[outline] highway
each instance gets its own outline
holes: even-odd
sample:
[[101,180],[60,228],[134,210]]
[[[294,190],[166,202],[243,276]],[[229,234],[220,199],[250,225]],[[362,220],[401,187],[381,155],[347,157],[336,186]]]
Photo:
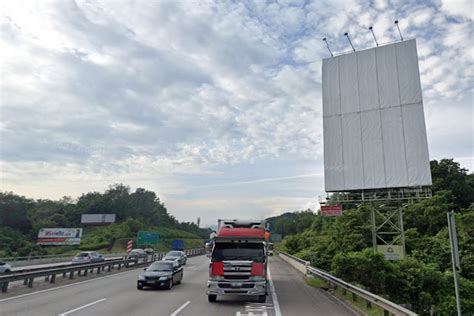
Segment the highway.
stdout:
[[[208,303],[205,292],[208,273],[208,259],[204,256],[188,258],[188,264],[184,266],[184,278],[182,284],[174,286],[172,290],[136,290],[136,279],[138,274],[143,268],[136,269],[88,280],[15,296],[0,296],[0,315],[116,315],[189,315],[247,315],[251,312],[255,315],[270,315],[274,316],[287,315],[354,315],[353,311],[322,290],[312,288],[304,282],[302,274],[278,257],[270,257],[270,273],[272,281],[272,286],[275,290],[267,297],[267,302],[263,304],[247,301],[240,297],[219,297],[217,303]],[[15,295],[12,290],[10,295]]]

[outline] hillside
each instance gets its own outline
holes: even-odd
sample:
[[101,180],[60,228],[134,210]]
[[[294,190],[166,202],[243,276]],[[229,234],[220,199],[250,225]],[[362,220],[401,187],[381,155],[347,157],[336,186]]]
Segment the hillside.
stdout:
[[[0,192],[0,257],[9,256],[21,256],[39,254],[73,252],[79,250],[96,250],[118,252],[124,251],[127,240],[136,238],[137,232],[141,230],[154,231],[160,235],[160,241],[156,249],[167,250],[171,240],[177,238],[184,239],[186,246],[193,247],[202,245],[202,239],[209,237],[209,230],[201,229],[192,223],[178,221],[172,216],[154,192],[139,188],[134,192],[130,192],[130,188],[121,184],[117,184],[109,187],[104,193],[94,192],[84,194],[75,201],[70,198],[65,197],[57,201],[49,200],[36,200],[17,195],[11,192]],[[59,247],[55,246],[39,246],[34,244],[39,228],[68,227],[84,227],[83,235],[80,246]],[[80,224],[81,214],[92,214],[116,214],[116,223],[109,226],[97,227],[85,227]]]
[[[347,281],[360,285],[375,293],[385,296],[398,303],[405,304],[421,315],[452,315],[455,310],[455,302],[450,250],[446,214],[453,209],[456,211],[456,221],[462,270],[460,272],[460,288],[463,309],[466,316],[474,313],[474,174],[470,174],[457,163],[449,159],[431,162],[433,181],[433,198],[409,205],[404,212],[404,218],[407,258],[399,261],[386,261],[381,254],[373,254],[369,207],[363,206],[356,208],[345,207],[343,216],[335,218],[323,217],[308,211],[286,214],[268,219],[274,224],[272,232],[286,235],[283,243],[276,246],[292,254],[309,261],[313,265]],[[288,220],[288,227],[284,224]]]

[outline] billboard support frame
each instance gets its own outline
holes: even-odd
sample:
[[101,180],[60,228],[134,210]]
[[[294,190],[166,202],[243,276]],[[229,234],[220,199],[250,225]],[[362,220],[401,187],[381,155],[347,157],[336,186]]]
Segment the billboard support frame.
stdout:
[[343,204],[350,204],[358,206],[367,205],[370,209],[370,219],[372,235],[373,252],[377,253],[377,245],[388,246],[400,246],[403,258],[406,256],[405,237],[403,218],[403,212],[406,207],[418,201],[432,197],[431,187],[414,187],[412,188],[392,188],[343,192],[327,192],[326,197],[320,197],[319,201],[321,205],[332,204],[336,203]]

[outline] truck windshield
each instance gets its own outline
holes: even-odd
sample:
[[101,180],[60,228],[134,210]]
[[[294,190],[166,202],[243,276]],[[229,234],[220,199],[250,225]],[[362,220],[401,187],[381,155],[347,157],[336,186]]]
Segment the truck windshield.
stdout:
[[264,248],[263,244],[257,243],[248,243],[244,244],[236,243],[216,243],[212,255],[212,261],[237,260],[251,260],[255,262],[264,262],[265,259],[264,254]]

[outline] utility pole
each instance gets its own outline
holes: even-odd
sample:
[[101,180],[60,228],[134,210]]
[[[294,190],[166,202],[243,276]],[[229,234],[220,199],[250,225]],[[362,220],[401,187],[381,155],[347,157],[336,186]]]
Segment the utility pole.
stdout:
[[459,289],[457,276],[456,269],[460,269],[460,262],[458,248],[457,236],[455,222],[455,214],[453,209],[452,211],[447,213],[448,222],[448,226],[450,241],[452,260],[453,273],[455,290],[456,301],[457,309],[457,316],[461,316],[461,306],[459,294]]

